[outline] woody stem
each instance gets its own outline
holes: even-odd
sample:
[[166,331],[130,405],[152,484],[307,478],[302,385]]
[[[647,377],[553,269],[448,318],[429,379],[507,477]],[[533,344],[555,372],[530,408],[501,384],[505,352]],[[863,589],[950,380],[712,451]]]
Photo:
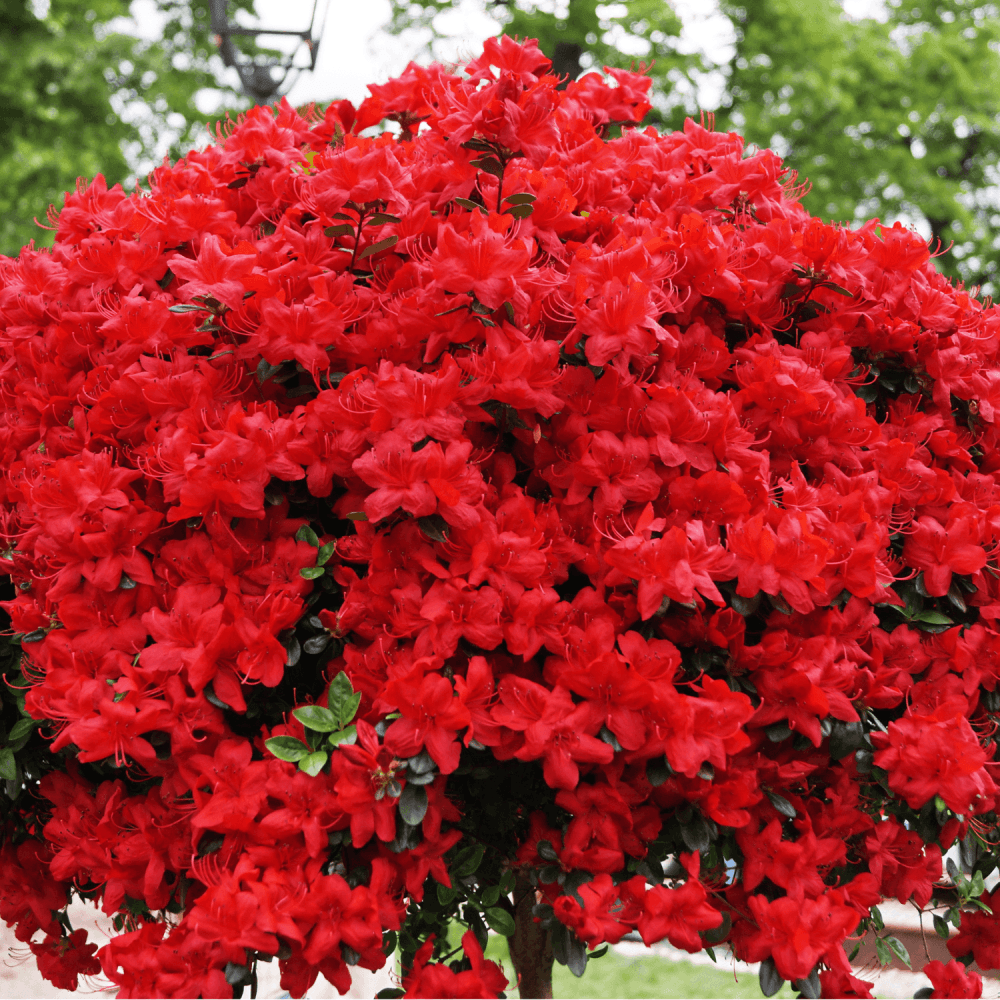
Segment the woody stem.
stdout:
[[529,998],[540,998],[546,1000],[553,997],[552,981],[553,952],[550,932],[534,921],[532,910],[535,900],[534,888],[525,875],[518,873],[514,889],[515,910],[514,914],[515,930],[513,935],[507,939],[521,997],[525,1000]]

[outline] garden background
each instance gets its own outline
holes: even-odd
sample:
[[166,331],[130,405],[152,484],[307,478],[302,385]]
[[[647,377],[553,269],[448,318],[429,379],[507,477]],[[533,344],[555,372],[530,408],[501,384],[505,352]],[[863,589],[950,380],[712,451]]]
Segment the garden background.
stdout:
[[[931,243],[949,248],[937,263],[946,274],[995,295],[1000,247],[1000,96],[1000,12],[994,5],[956,0],[885,2],[878,0],[746,0],[742,3],[566,0],[552,3],[400,2],[349,5],[332,0],[315,72],[301,74],[287,94],[293,104],[363,98],[366,84],[399,72],[408,60],[458,62],[497,31],[539,38],[542,49],[554,54],[558,71],[575,75],[591,67],[650,65],[656,101],[648,120],[662,128],[680,127],[686,114],[714,113],[717,128],[736,130],[758,145],[773,148],[812,185],[804,206],[821,218],[849,222],[875,217],[914,226]],[[211,140],[205,125],[248,106],[234,72],[225,68],[215,48],[207,2],[176,0],[93,0],[0,0],[0,252],[13,256],[29,239],[46,246],[45,212],[79,177],[103,173],[109,182],[130,186],[160,160]],[[626,947],[556,995],[616,996],[626,982],[650,996],[759,995],[752,974],[728,995],[714,972],[678,970],[662,952],[640,974]],[[230,14],[238,23],[293,27],[309,19],[311,3],[230,0]],[[264,35],[258,42],[265,50],[278,42]]]

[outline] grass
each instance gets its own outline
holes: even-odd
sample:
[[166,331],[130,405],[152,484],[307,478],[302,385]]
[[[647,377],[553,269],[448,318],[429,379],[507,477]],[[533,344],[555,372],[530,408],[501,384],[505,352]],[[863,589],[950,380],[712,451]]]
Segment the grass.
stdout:
[[[553,973],[553,993],[556,998],[610,998],[625,997],[642,1000],[652,998],[763,998],[756,975],[741,973],[737,982],[731,969],[698,966],[685,962],[675,962],[653,955],[633,957],[621,955],[609,950],[602,958],[589,962],[582,978],[575,978],[566,967],[556,964]],[[491,934],[485,957],[501,962],[506,975],[513,980],[513,973],[506,938]],[[796,995],[786,983],[777,996],[790,999]],[[518,994],[512,983],[507,992],[508,997],[515,998]]]

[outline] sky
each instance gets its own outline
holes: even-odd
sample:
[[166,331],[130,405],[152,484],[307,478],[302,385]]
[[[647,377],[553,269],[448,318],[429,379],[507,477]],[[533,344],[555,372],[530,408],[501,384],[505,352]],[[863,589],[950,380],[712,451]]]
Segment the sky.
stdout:
[[[256,0],[257,26],[296,29],[309,26],[314,5],[328,14],[315,71],[302,73],[287,96],[294,105],[345,97],[357,103],[367,95],[367,83],[381,83],[401,71],[422,46],[422,38],[398,39],[383,31],[391,13],[387,0]],[[733,39],[730,21],[719,13],[717,0],[670,0],[684,23],[681,45],[687,51],[704,53],[714,63],[725,63]],[[499,25],[488,14],[488,0],[457,0],[454,9],[438,17],[437,28],[450,38],[438,48],[438,57],[448,62],[472,56],[485,38],[497,32]],[[141,34],[156,36],[157,20],[152,0],[132,0],[132,18]],[[842,0],[845,11],[851,18],[883,17],[883,0]],[[707,109],[716,107],[721,91],[721,77],[709,75],[701,84],[698,102]],[[205,94],[203,113],[214,111],[212,96]]]

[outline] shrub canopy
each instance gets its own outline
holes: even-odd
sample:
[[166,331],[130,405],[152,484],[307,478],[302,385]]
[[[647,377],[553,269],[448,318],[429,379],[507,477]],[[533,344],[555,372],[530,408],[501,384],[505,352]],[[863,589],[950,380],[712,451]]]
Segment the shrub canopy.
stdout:
[[[590,950],[632,932],[691,951],[727,940],[740,958],[760,962],[766,992],[791,979],[805,996],[870,996],[841,943],[870,928],[883,959],[897,949],[874,907],[885,897],[933,907],[944,848],[963,843],[941,924],[953,955],[1000,967],[1000,927],[983,892],[997,791],[991,777],[1000,667],[999,313],[940,277],[916,233],[871,223],[854,232],[809,217],[779,157],[688,120],[683,133],[640,132],[649,79],[616,70],[559,86],[534,43],[499,39],[458,74],[413,65],[355,109],[344,101],[319,116],[259,107],[131,195],[96,180],[66,198],[53,249],[0,260],[0,503],[10,595],[0,910],[57,986],[103,970],[125,997],[230,996],[254,980],[257,961],[279,958],[283,988],[300,997],[321,973],[345,991],[353,964],[377,970],[398,945],[408,996],[498,996],[508,977],[482,954],[488,927],[508,935],[524,995],[545,989],[546,948],[580,974]],[[98,951],[64,918],[71,895],[95,901],[121,932]],[[930,963],[927,975],[947,996],[976,995],[982,983],[959,964]],[[469,927],[457,958],[445,932],[456,917]]]

